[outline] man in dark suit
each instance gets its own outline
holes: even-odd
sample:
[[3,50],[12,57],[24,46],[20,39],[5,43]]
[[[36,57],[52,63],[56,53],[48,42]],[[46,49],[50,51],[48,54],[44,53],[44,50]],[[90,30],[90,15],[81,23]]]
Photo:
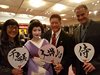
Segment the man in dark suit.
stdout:
[[80,27],[79,25],[75,30],[75,33],[74,34],[76,43],[79,43],[84,42],[82,43],[86,42],[84,43],[89,43],[93,45],[95,50],[95,53],[91,61],[90,62],[86,62],[84,61],[83,63],[81,62],[76,58],[76,61],[74,65],[76,68],[76,75],[100,75],[100,23],[98,23],[92,20],[90,20],[88,16],[89,16],[89,11],[86,5],[78,5],[80,6],[76,7],[74,11],[77,17],[77,19],[80,23]]
[[50,23],[51,29],[47,31],[44,35],[44,39],[45,37],[52,45],[52,41],[53,33],[57,34],[56,35],[56,41],[55,45],[56,47],[63,46],[64,48],[64,53],[63,57],[61,61],[61,63],[55,65],[57,66],[54,66],[54,75],[56,75],[58,72],[58,75],[68,75],[68,69],[72,62],[73,52],[74,43],[71,37],[68,36],[61,28],[61,18],[58,14],[54,14],[52,15],[51,15],[50,19]]

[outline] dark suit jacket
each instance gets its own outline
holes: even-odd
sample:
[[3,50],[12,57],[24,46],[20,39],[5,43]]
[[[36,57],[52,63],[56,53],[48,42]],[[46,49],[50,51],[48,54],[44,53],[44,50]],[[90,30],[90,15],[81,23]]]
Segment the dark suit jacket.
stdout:
[[[71,64],[72,63],[73,51],[74,44],[73,39],[66,34],[62,29],[57,43],[57,47],[62,46],[64,47],[64,53],[61,63],[64,69],[58,74],[60,75],[67,75],[68,73],[68,68]],[[49,41],[50,41],[52,32],[50,29],[49,31],[48,31],[44,34],[44,38],[48,40]],[[53,74],[56,75],[56,73]]]
[[[89,43],[93,45],[95,49],[95,54],[91,61],[90,62],[95,66],[96,70],[90,73],[87,74],[90,75],[100,75],[100,23],[98,23],[96,22],[91,20],[87,30],[86,33],[85,40],[83,41]],[[77,58],[76,61],[76,68],[77,74],[75,75],[85,75],[85,73],[82,67],[83,65],[82,61],[81,63]],[[77,43],[81,42],[80,39],[80,26],[76,29],[75,34],[75,39]]]

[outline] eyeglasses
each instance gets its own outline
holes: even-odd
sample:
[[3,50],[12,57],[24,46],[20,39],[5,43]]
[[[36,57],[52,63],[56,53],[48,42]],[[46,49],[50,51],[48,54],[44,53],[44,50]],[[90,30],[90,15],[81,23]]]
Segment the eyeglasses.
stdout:
[[11,25],[7,26],[7,28],[12,30],[13,29],[18,29],[18,26],[14,25]]

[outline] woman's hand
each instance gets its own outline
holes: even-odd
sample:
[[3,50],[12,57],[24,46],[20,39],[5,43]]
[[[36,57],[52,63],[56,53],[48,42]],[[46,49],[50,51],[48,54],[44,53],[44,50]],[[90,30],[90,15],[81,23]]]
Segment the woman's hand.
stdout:
[[63,69],[62,65],[59,63],[57,64],[56,64],[54,68],[57,74]]
[[12,71],[12,74],[15,75],[23,75],[23,70],[19,68],[20,69],[15,69],[15,67]]

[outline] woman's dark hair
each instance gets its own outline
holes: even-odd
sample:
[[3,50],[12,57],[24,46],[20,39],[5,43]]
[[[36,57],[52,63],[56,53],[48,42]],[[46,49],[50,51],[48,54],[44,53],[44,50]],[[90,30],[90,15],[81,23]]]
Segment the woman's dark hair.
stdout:
[[[9,40],[9,37],[7,33],[7,27],[10,25],[16,25],[18,28],[19,30],[19,26],[16,20],[12,19],[8,19],[8,20],[4,22],[1,33],[1,43],[6,44],[8,44]],[[14,39],[14,41],[17,45],[19,42],[19,31],[17,35]]]
[[32,39],[33,37],[32,33],[32,29],[35,27],[40,27],[43,34],[44,30],[42,24],[39,20],[35,19],[32,19],[30,22],[30,24],[28,28],[28,30],[29,38]]

